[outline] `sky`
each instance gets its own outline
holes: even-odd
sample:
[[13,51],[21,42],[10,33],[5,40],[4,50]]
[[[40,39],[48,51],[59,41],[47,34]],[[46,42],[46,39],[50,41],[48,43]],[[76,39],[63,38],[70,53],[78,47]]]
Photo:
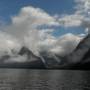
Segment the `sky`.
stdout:
[[62,0],[64,1],[60,0],[56,0],[58,1],[54,0],[50,1],[51,0],[12,0],[14,1],[10,0],[0,0],[0,16],[6,20],[8,20],[9,22],[10,16],[15,15],[18,13],[21,8],[25,6],[29,6],[38,7],[44,9],[44,10],[52,15],[56,14],[65,13],[72,13],[74,8],[73,7],[74,3],[75,5],[74,0]]
[[[53,1],[47,0],[1,0],[0,3],[0,16],[1,22],[8,24],[12,23],[11,22],[11,17],[17,15],[22,7],[31,6],[38,8],[40,8],[44,10],[46,12],[53,16],[56,15],[68,14],[72,14],[75,10],[74,6],[76,5],[75,1],[73,0],[51,0]],[[80,27],[78,28],[73,27],[75,28],[69,28],[57,27],[56,30],[58,30],[54,32],[53,35],[58,36],[66,33],[69,32],[76,34],[80,34],[80,33],[84,32],[83,28]],[[76,30],[77,28],[77,32]]]
[[0,38],[1,36],[0,43],[0,50],[1,52],[6,50],[7,52],[12,53],[11,50],[12,49],[17,50],[15,49],[19,50],[20,47],[25,46],[29,48],[35,54],[39,54],[40,51],[46,51],[58,54],[65,55],[71,53],[82,39],[83,38],[90,32],[90,9],[90,0],[48,0],[0,0]]

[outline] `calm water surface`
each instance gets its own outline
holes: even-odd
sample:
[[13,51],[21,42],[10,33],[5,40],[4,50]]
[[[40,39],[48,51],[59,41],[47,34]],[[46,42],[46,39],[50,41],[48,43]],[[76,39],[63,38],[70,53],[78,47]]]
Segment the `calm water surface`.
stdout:
[[90,90],[90,71],[79,71],[63,70],[37,70],[21,69],[0,69],[0,90]]

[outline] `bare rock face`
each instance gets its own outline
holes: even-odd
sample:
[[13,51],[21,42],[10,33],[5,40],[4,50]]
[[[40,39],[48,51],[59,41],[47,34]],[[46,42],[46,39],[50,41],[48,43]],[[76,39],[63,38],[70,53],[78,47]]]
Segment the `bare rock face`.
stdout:
[[88,53],[90,49],[90,35],[87,36],[83,39],[72,53],[68,56],[67,55],[68,59],[70,58],[72,62],[77,62],[75,63],[79,62],[83,62],[87,56],[89,56],[90,59],[90,56],[88,55],[86,55],[90,53]]
[[64,57],[63,60],[64,58],[66,62],[64,62],[66,66],[67,69],[69,66],[69,69],[88,69],[86,70],[90,69],[90,35],[87,36],[83,39],[72,53]]
[[21,55],[28,54],[29,55],[33,55],[33,53],[27,48],[23,46],[20,50],[18,54]]
[[29,61],[33,61],[39,59],[39,57],[33,54],[32,51],[31,51],[26,47],[22,47],[19,52],[18,55],[22,56],[25,55],[26,55],[26,56]]
[[12,56],[8,55],[4,55],[0,57],[0,62],[1,60],[0,64],[0,68],[25,68],[38,69],[44,69],[45,67],[44,63],[42,62],[41,58],[33,54],[32,51],[31,51],[26,47],[22,47],[19,52],[15,55]]

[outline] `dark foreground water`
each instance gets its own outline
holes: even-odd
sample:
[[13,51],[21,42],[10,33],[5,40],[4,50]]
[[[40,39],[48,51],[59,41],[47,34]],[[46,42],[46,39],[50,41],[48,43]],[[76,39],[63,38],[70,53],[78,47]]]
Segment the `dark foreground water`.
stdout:
[[90,90],[90,71],[79,71],[63,70],[37,70],[21,69],[0,69],[0,90]]

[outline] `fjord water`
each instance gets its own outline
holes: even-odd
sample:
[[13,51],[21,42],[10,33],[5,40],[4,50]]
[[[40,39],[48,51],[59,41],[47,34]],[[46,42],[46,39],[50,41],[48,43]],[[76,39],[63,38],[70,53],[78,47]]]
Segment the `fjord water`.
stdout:
[[0,90],[90,90],[90,71],[81,71],[73,70],[75,71],[69,70],[39,70],[23,69],[0,69]]

